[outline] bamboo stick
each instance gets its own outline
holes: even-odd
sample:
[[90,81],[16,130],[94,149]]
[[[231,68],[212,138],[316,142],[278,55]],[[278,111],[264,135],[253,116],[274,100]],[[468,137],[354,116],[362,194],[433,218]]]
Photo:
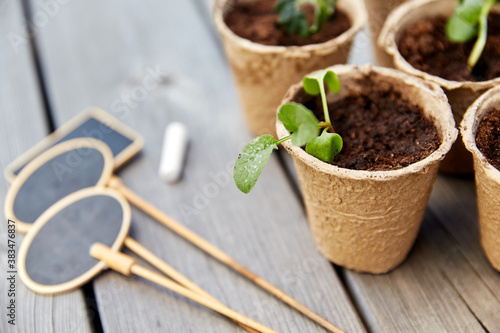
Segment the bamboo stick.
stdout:
[[[132,238],[127,236],[124,241],[124,245],[137,255],[139,256],[155,267],[176,282],[197,294],[221,305],[223,304],[220,302],[204,290],[176,270],[143,246]],[[259,333],[259,332],[238,322],[237,322],[242,328],[251,333]]]
[[112,176],[108,185],[123,194],[129,202],[166,226],[176,233],[215,258],[233,269],[276,297],[333,333],[343,333],[345,332],[290,296],[271,284],[242,265],[204,239],[173,219],[145,200],[128,188],[122,183],[121,179],[116,176]]

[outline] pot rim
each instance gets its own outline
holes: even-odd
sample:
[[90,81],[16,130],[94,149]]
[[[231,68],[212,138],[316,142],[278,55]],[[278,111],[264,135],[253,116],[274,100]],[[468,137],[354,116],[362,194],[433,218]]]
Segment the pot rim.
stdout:
[[[342,75],[349,75],[353,70],[368,76],[371,73],[376,73],[383,76],[394,78],[401,81],[402,84],[410,85],[427,91],[430,98],[434,98],[442,107],[446,111],[439,127],[441,130],[442,141],[440,146],[431,154],[425,158],[406,167],[395,170],[380,171],[354,170],[340,167],[324,162],[310,155],[300,147],[295,146],[291,144],[290,140],[286,141],[282,144],[291,155],[321,172],[343,178],[382,181],[392,180],[410,174],[428,172],[430,166],[442,160],[446,154],[451,148],[457,137],[458,131],[455,127],[455,122],[449,105],[446,96],[440,87],[435,83],[429,82],[394,69],[373,66],[368,64],[360,66],[348,65],[337,65],[327,68],[327,70],[332,70],[339,76],[340,80]],[[278,109],[279,110],[283,104],[291,100],[302,87],[302,81],[292,86],[291,86]],[[276,123],[278,138],[282,138],[290,134],[278,119]],[[438,118],[434,121],[439,122]]]
[[[428,73],[418,69],[409,64],[399,51],[397,44],[397,36],[399,29],[395,26],[399,26],[408,19],[417,8],[434,5],[435,3],[442,2],[450,6],[452,11],[457,1],[441,0],[412,0],[399,5],[388,16],[382,28],[377,42],[378,46],[391,56],[396,67],[407,73],[411,74],[436,83],[448,90],[452,90],[462,88],[468,88],[474,90],[482,90],[487,89],[497,84],[500,84],[500,77],[484,81],[458,81],[448,80]],[[500,6],[495,6],[492,11],[500,13]]]
[[473,154],[475,162],[479,162],[490,178],[494,179],[500,184],[500,170],[496,169],[486,158],[476,145],[476,139],[477,129],[481,121],[489,110],[488,107],[492,105],[486,103],[493,100],[500,109],[500,86],[496,86],[482,94],[467,110],[460,125],[460,129],[465,147]]
[[[239,46],[255,53],[266,54],[282,54],[286,56],[309,56],[311,53],[324,54],[333,52],[341,46],[353,39],[357,32],[364,28],[368,19],[364,4],[362,0],[340,0],[337,4],[347,15],[351,21],[351,27],[340,35],[323,43],[311,44],[300,46],[285,46],[265,45],[253,42],[237,35],[227,26],[224,20],[224,9],[230,0],[216,0],[213,6],[213,18],[217,29],[221,35]],[[351,3],[350,6],[346,5],[347,1]]]

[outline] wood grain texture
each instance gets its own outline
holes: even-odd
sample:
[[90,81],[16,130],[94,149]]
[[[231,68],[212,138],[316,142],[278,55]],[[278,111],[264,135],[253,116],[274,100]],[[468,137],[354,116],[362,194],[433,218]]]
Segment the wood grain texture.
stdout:
[[[39,94],[34,66],[32,62],[29,43],[22,42],[17,49],[13,47],[8,38],[24,38],[24,20],[20,1],[6,0],[0,2],[0,153],[0,169],[2,170],[14,159],[42,139],[47,133],[47,128],[44,117],[43,104]],[[91,332],[84,297],[81,291],[77,291],[59,296],[39,296],[28,290],[17,275],[16,311],[17,315],[15,326],[9,325],[6,318],[7,294],[7,234],[5,221],[3,217],[0,226],[0,270],[2,275],[0,279],[0,297],[1,301],[0,320],[0,332]],[[0,201],[3,205],[8,187],[8,183],[2,175],[0,179]],[[21,235],[17,234],[16,241],[18,250],[22,239]]]
[[[363,327],[338,277],[329,263],[319,255],[309,232],[303,211],[276,159],[271,160],[255,190],[249,195],[240,194],[231,180],[232,165],[241,148],[250,138],[242,119],[228,67],[197,7],[188,1],[104,2],[93,0],[74,0],[60,7],[60,11],[37,36],[49,93],[54,107],[56,124],[61,124],[87,106],[96,105],[110,112],[145,136],[146,144],[143,154],[120,172],[125,184],[257,273],[348,332],[365,332]],[[132,236],[208,292],[233,309],[280,332],[320,332],[324,330],[167,230],[135,209],[133,215]],[[106,332],[233,332],[242,330],[228,320],[168,291],[135,278],[127,278],[108,271],[94,282],[103,327]],[[164,185],[157,174],[164,128],[172,121],[181,121],[187,125],[192,135],[183,181],[173,186]],[[154,86],[150,72],[158,68],[162,72],[159,85]],[[35,10],[38,2],[32,1]]]
[[479,236],[476,198],[474,181],[470,179],[452,179],[445,177],[440,177],[436,182],[429,206],[434,215],[438,218],[443,228],[447,231],[459,250],[457,256],[461,256],[464,260],[460,261],[461,265],[453,265],[451,260],[447,261],[445,272],[449,279],[481,323],[491,332],[500,331],[500,273],[493,269],[489,263],[481,247]]

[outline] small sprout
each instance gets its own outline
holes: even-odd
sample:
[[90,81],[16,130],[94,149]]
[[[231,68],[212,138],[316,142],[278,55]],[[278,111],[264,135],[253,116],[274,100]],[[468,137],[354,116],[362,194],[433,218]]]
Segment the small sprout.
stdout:
[[340,82],[337,75],[332,71],[319,71],[321,72],[314,73],[310,76],[303,79],[303,83],[304,89],[308,94],[313,95],[317,95],[324,91],[324,85],[320,83],[322,82],[326,83],[330,91],[337,94],[340,90]]
[[[304,38],[320,31],[323,25],[330,17],[334,12],[335,5],[337,0],[277,0],[275,7],[275,11],[279,13],[278,23],[282,25],[287,32],[294,35],[297,34]],[[306,5],[314,6],[314,22],[310,26],[304,11],[300,8]]]
[[337,75],[331,71],[321,71],[303,79],[304,90],[311,95],[321,95],[325,122],[320,122],[311,111],[301,104],[293,102],[286,103],[280,109],[277,116],[288,131],[292,134],[279,140],[274,139],[271,135],[263,135],[252,140],[243,150],[235,163],[233,177],[236,185],[243,193],[249,193],[256,183],[273,150],[277,150],[280,143],[291,140],[292,144],[299,147],[306,146],[306,152],[324,162],[331,163],[336,155],[341,151],[343,144],[342,138],[338,134],[328,132],[333,131],[329,115],[324,84],[334,93],[338,93],[340,89],[340,82]]
[[469,69],[474,68],[480,58],[485,46],[487,38],[487,17],[493,6],[498,0],[459,0],[459,1],[452,16],[448,20],[446,26],[446,32],[447,36],[452,42],[459,43],[465,43],[477,36],[477,39],[474,45],[468,60],[468,65]]

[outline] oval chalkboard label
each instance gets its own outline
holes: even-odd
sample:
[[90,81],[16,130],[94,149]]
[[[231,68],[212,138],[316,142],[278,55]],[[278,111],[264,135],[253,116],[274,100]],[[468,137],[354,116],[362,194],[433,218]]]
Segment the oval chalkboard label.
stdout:
[[31,290],[41,293],[55,293],[67,291],[82,285],[99,273],[105,267],[102,263],[90,256],[89,249],[96,242],[102,243],[116,250],[120,249],[129,230],[131,217],[129,204],[119,193],[111,189],[97,188],[79,190],[58,202],[46,211],[33,225],[22,244],[19,254],[19,270],[21,278]]
[[30,225],[34,223],[40,215],[56,202],[68,195],[81,189],[96,186],[103,186],[108,182],[111,175],[114,161],[110,150],[105,144],[97,140],[87,138],[70,140],[53,147],[35,159],[27,165],[13,183],[7,195],[5,206],[6,217],[15,220],[19,231],[26,232]]

